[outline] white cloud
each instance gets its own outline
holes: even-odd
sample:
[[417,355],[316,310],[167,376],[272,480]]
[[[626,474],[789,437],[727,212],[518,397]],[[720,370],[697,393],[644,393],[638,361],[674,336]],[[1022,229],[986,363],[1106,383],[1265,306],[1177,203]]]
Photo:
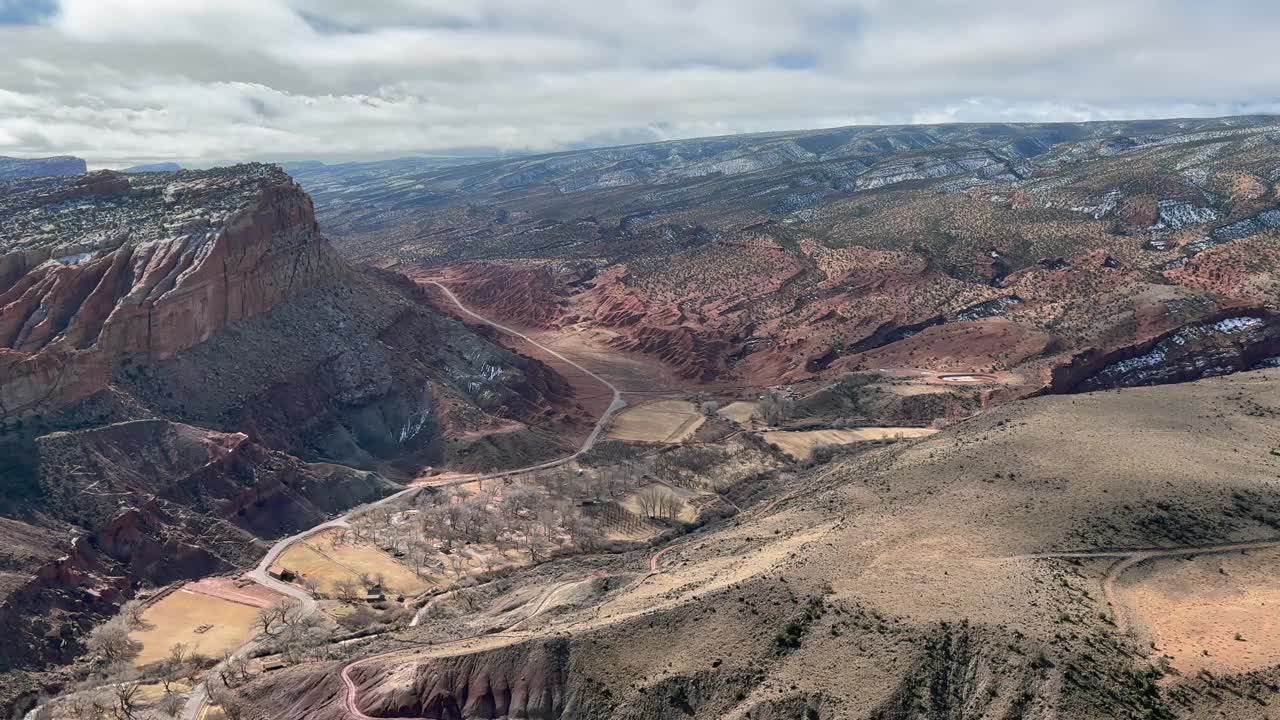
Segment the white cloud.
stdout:
[[1280,39],[1280,8],[1254,0],[1140,0],[1057,3],[1021,0],[613,0],[388,0],[356,4],[340,0],[64,0],[45,24],[0,27],[0,154],[76,153],[102,165],[173,159],[190,165],[288,157],[357,158],[483,147],[507,150],[553,150],[582,143],[878,122],[1076,120],[1275,111],[1280,68],[1266,56]]

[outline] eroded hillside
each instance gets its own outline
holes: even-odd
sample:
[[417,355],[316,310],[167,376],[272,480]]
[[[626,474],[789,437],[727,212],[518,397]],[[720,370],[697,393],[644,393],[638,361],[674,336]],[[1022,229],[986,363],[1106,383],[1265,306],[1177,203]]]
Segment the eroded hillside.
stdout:
[[[1015,402],[922,440],[885,447],[794,475],[772,498],[749,501],[731,487],[721,489],[742,511],[709,524],[664,551],[583,557],[555,562],[439,598],[423,623],[253,681],[244,688],[262,717],[475,718],[894,718],[909,717],[1094,718],[1211,717],[1223,709],[1240,718],[1264,718],[1277,681],[1272,639],[1261,633],[1266,604],[1232,602],[1232,626],[1198,626],[1185,620],[1201,602],[1222,601],[1223,588],[1160,584],[1190,556],[1222,566],[1232,593],[1271,593],[1264,573],[1280,534],[1276,415],[1280,410],[1275,370],[1181,385]],[[1180,624],[1165,622],[1169,608],[1183,608]]]
[[546,365],[503,348],[441,312],[424,292],[399,276],[350,265],[333,251],[316,224],[311,199],[286,175],[274,166],[245,165],[209,171],[125,175],[110,172],[15,181],[0,187],[0,473],[3,477],[0,622],[10,640],[0,654],[1,700],[5,705],[41,685],[61,683],[58,668],[85,653],[88,632],[139,591],[247,567],[268,549],[265,541],[315,526],[334,513],[387,494],[431,468],[481,469],[526,464],[562,453],[588,425],[566,381]]
[[[321,215],[344,253],[426,276],[451,279],[469,301],[529,325],[605,331],[617,348],[653,354],[696,380],[729,379],[768,385],[880,368],[1004,374],[1005,396],[1167,382],[1267,365],[1279,354],[1274,318],[1280,128],[1271,117],[1214,120],[853,128],[685,141],[440,167],[430,161],[299,168],[299,179],[318,194]],[[1250,318],[1262,321],[1248,330],[1228,322]]]

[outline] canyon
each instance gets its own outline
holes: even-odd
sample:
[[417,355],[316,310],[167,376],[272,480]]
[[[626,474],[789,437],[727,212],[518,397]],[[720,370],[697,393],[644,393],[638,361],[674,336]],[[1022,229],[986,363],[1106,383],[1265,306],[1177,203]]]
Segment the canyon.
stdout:
[[[504,160],[441,163],[431,160],[301,167],[297,177],[318,197],[320,216],[345,254],[406,272],[455,277],[469,302],[529,325],[605,331],[617,349],[652,354],[689,378],[763,384],[830,380],[850,371],[885,367],[1006,374],[997,399],[1072,389],[1054,378],[1103,371],[1089,359],[1137,352],[1170,333],[1235,314],[1257,314],[1270,326],[1273,285],[1278,126],[1271,117],[1214,120],[848,128],[685,141]],[[1198,375],[1192,362],[1165,373],[1128,375],[1093,387],[1144,384]],[[1265,356],[1269,344],[1246,343],[1227,363],[1241,370]],[[1188,332],[1183,339],[1226,349],[1226,338]]]
[[217,170],[128,176],[108,171],[14,181],[0,191],[0,329],[0,467],[7,489],[0,507],[6,526],[0,620],[12,639],[0,657],[7,703],[45,682],[57,682],[58,669],[83,654],[86,634],[140,589],[242,568],[267,549],[263,542],[317,524],[329,514],[390,493],[419,474],[447,468],[499,467],[551,456],[585,429],[585,414],[572,400],[572,389],[549,367],[496,345],[440,311],[424,291],[399,276],[351,265],[337,255],[318,229],[310,199],[289,177],[273,166],[247,165]]
[[[151,717],[172,697],[184,719],[555,718],[805,720],[994,717],[1007,719],[1264,717],[1280,688],[1265,599],[1274,596],[1273,550],[1280,541],[1279,461],[1280,123],[1269,117],[1124,122],[858,127],[687,140],[512,158],[436,157],[23,178],[0,185],[0,586],[0,623],[14,640],[0,652],[2,706],[62,720],[123,687],[148,688]],[[184,661],[181,684],[164,663],[108,663],[94,633],[124,622],[134,638],[239,631],[221,653]],[[252,607],[261,623],[165,614],[198,596]],[[1204,610],[1227,602],[1226,620]]]

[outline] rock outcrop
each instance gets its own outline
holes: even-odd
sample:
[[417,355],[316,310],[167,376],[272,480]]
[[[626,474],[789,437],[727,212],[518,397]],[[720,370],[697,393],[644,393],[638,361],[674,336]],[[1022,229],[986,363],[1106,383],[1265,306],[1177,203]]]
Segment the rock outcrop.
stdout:
[[569,643],[560,639],[514,646],[490,652],[443,659],[421,665],[372,665],[366,670],[354,668],[351,675],[366,705],[360,710],[373,717],[417,717],[447,720],[454,718],[527,718],[539,720],[554,720],[563,716],[568,698]]
[[0,208],[0,375],[7,379],[0,391],[0,418],[52,411],[105,388],[115,364],[130,354],[161,361],[202,342],[226,325],[264,312],[312,287],[332,283],[344,268],[318,231],[310,198],[277,167],[248,165],[223,170],[131,178],[105,171],[70,180],[42,180],[13,183],[4,188]]

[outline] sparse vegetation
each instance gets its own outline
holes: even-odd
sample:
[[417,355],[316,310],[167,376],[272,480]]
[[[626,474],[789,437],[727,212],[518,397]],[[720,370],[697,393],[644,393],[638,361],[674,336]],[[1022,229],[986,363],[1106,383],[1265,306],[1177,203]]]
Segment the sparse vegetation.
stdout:
[[774,644],[776,651],[780,654],[785,654],[800,648],[804,638],[813,624],[822,618],[827,608],[823,595],[814,595],[808,599],[802,612],[791,619],[775,637]]

